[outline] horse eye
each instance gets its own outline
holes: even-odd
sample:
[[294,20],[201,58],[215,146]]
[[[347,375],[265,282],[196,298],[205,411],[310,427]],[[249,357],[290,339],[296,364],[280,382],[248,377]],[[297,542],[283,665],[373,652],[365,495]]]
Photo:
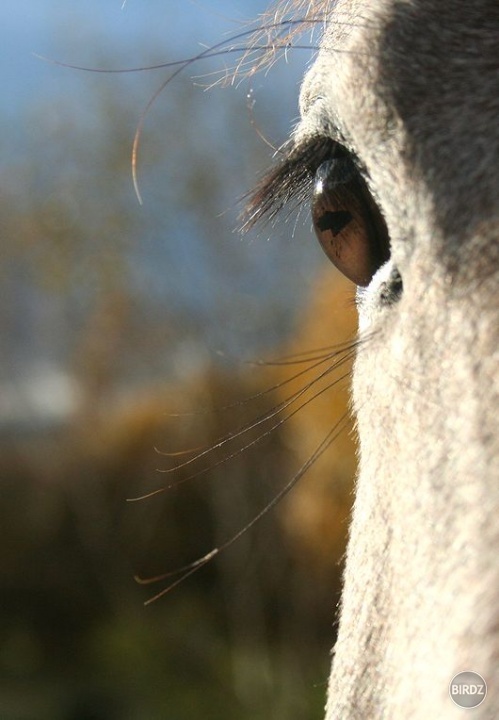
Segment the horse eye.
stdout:
[[390,258],[388,233],[385,222],[366,185],[350,156],[342,156],[324,162],[316,172],[312,201],[312,215],[315,232],[326,254],[340,272],[356,284],[364,287],[368,285],[376,271]]

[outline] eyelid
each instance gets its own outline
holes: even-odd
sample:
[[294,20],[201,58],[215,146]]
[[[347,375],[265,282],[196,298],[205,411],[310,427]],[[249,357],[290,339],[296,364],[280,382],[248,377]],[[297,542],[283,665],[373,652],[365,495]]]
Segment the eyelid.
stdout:
[[309,199],[316,171],[324,162],[344,153],[344,149],[334,140],[329,137],[315,135],[297,144],[290,143],[282,149],[282,156],[278,164],[265,175],[250,195],[243,216],[243,230],[249,229],[264,219],[273,220],[283,207],[293,201],[292,210],[297,205]]

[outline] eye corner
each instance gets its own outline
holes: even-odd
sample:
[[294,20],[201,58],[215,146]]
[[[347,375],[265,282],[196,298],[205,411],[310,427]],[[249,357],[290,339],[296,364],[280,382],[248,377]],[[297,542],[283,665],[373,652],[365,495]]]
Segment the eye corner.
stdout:
[[392,267],[388,278],[381,283],[379,290],[379,301],[381,305],[387,307],[396,304],[400,299],[403,293],[403,282],[402,277],[397,267]]

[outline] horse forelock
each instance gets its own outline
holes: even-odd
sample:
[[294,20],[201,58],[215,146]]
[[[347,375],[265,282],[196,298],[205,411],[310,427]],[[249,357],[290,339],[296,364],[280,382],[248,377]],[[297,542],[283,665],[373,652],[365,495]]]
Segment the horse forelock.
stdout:
[[[247,50],[232,77],[250,75],[273,64],[282,54],[296,45],[298,37],[308,31],[313,37],[324,25],[329,11],[337,0],[277,0],[270,8],[260,16],[260,20],[255,31],[250,33]],[[318,49],[318,40],[316,45]]]

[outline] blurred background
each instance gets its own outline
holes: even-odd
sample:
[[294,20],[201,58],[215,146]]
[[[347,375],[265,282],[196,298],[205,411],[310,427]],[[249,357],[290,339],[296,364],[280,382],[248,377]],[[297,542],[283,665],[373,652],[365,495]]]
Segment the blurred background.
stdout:
[[[138,160],[141,206],[132,185],[131,147],[142,111],[172,70],[131,73],[93,73],[68,68],[41,58],[100,69],[125,69],[184,59],[241,32],[267,8],[267,0],[125,0],[3,0],[0,6],[1,135],[0,400],[0,720],[165,720],[210,719],[287,720],[322,717],[355,462],[354,436],[347,417],[350,347],[355,331],[353,290],[324,259],[311,231],[308,213],[282,217],[276,224],[242,236],[236,232],[242,198],[272,161],[273,152],[260,135],[279,147],[296,121],[299,81],[314,53],[295,49],[269,71],[226,87],[212,85],[241,55],[224,55],[192,65],[166,86],[145,119]],[[145,586],[135,581],[179,569],[225,543],[260,512],[309,463],[310,467],[290,494],[227,550],[153,604],[143,604],[176,578]],[[339,421],[343,430],[314,464],[309,461]],[[126,501],[162,488],[166,491],[139,502]]]

